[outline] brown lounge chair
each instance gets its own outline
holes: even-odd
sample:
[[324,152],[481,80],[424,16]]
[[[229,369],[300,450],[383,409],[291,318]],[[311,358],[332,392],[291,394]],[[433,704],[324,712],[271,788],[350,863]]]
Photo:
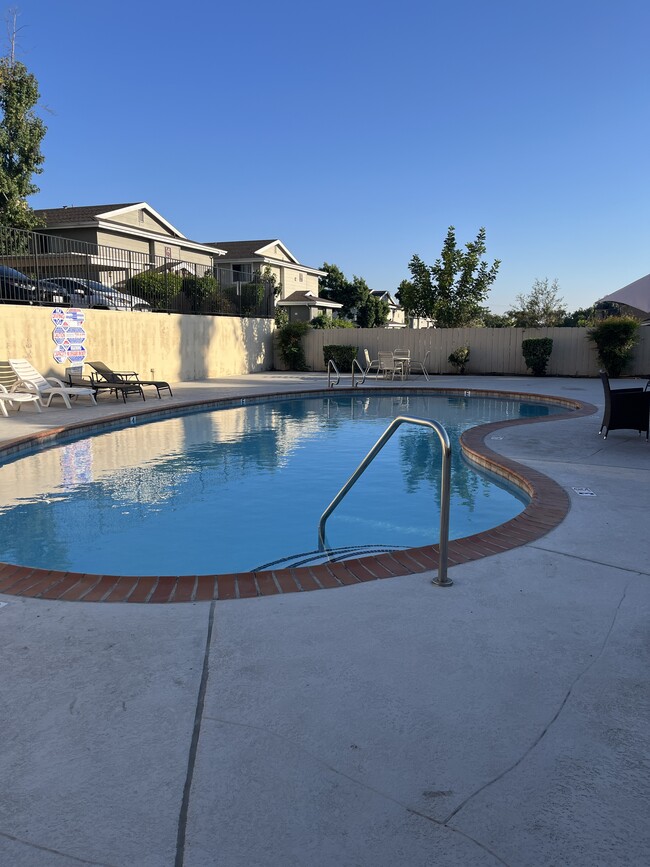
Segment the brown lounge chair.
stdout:
[[92,388],[96,397],[100,391],[108,391],[109,394],[114,393],[116,398],[122,397],[125,404],[127,394],[138,394],[144,402],[145,396],[142,387],[139,383],[133,380],[117,383],[110,383],[104,380],[98,379],[95,375],[88,377],[83,375],[83,364],[78,365],[71,365],[66,372],[68,384],[72,386],[78,386]]
[[106,382],[115,386],[121,386],[128,385],[151,386],[156,388],[159,399],[161,398],[161,390],[167,390],[170,396],[174,396],[168,382],[152,380],[142,380],[135,371],[114,371],[101,361],[94,362],[86,362],[96,373],[101,379],[97,380],[94,376],[96,382]]

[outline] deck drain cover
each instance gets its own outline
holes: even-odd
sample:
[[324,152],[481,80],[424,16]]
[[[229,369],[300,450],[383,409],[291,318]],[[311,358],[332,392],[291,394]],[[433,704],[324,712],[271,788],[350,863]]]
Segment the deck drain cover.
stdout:
[[595,497],[596,495],[591,489],[584,487],[573,487],[572,489],[580,496],[591,497]]

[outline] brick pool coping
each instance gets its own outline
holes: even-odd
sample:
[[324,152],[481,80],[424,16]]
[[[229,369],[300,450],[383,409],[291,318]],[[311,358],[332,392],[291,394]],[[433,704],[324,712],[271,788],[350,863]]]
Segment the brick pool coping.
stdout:
[[[250,572],[192,576],[112,576],[47,570],[0,562],[0,594],[51,600],[92,602],[173,603],[240,599],[347,586],[380,579],[415,574],[437,569],[439,552],[437,544],[317,565]],[[594,414],[597,407],[574,399],[517,392],[471,389],[471,396],[519,399],[565,406],[570,411],[552,416],[497,421],[472,428],[461,435],[461,448],[470,461],[516,485],[530,497],[530,502],[518,516],[492,529],[448,542],[448,563],[450,567],[507,551],[536,540],[557,526],[568,513],[570,502],[567,493],[559,484],[543,474],[495,452],[484,444],[485,438],[496,431],[518,425],[547,423]],[[150,421],[205,409],[229,408],[281,399],[299,399],[303,397],[332,396],[332,392],[320,389],[297,392],[281,392],[186,402],[163,409],[130,411],[99,422],[95,420],[51,429],[10,441],[0,447],[0,460],[56,444],[83,433],[89,434],[122,426],[140,418]],[[465,389],[408,388],[408,394],[467,396]],[[366,394],[365,390],[341,388],[335,394]]]

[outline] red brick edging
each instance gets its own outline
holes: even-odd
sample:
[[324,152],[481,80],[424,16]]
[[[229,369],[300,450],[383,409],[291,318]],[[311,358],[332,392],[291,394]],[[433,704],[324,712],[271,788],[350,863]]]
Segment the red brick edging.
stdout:
[[[438,569],[438,545],[431,545],[319,565],[244,573],[192,576],[151,576],[143,577],[109,576],[44,570],[0,562],[0,593],[41,599],[92,602],[164,603],[239,599],[346,586],[379,579],[414,574]],[[530,501],[522,513],[509,521],[490,530],[448,542],[448,565],[454,566],[515,548],[540,538],[560,523],[568,512],[570,499],[562,487],[545,475],[496,453],[485,445],[484,439],[494,431],[515,425],[550,422],[593,414],[597,410],[593,405],[566,398],[472,389],[473,396],[539,400],[566,406],[570,412],[552,416],[500,421],[474,427],[461,436],[462,451],[472,462],[512,482],[528,494]],[[72,430],[93,430],[103,426],[94,422],[51,430],[10,442],[0,449],[0,456],[15,454],[41,441],[53,440]],[[463,389],[417,389],[417,393],[463,394]],[[204,401],[173,406],[170,416],[183,409],[203,405]],[[210,401],[208,406],[233,405],[232,400]],[[259,396],[264,399],[288,396],[283,394]],[[131,416],[132,411],[123,417],[110,419],[112,423]],[[252,395],[245,403],[256,402]]]

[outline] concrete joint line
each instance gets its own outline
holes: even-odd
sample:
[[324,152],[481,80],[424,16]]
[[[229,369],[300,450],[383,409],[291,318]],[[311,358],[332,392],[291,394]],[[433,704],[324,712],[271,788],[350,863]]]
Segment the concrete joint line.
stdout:
[[604,652],[615,625],[619,612],[626,597],[629,583],[624,588],[616,607],[609,627],[604,638],[599,651],[576,677],[569,687],[557,710],[538,736],[519,758],[497,775],[468,796],[454,809],[444,821],[445,825],[476,797],[495,783],[506,777],[510,772],[516,768],[527,758],[543,739],[558,719],[577,685],[602,656]]
[[188,757],[188,761],[186,777],[178,822],[176,854],[174,863],[174,867],[183,867],[184,861],[186,830],[190,796],[203,716],[209,671],[209,660],[215,613],[215,604],[214,600],[210,606],[202,671],[198,694],[192,735]]
[[27,847],[40,851],[59,856],[89,867],[117,867],[119,866],[105,862],[100,862],[80,857],[75,855],[22,839],[13,835],[0,831],[0,837]]
[[411,814],[434,824],[438,827],[464,838],[492,856],[501,864],[508,867],[507,863],[484,844],[461,829],[449,825],[398,800],[389,794],[366,783],[338,769],[322,758],[303,747],[297,746],[295,742],[273,731],[263,727],[213,716],[205,715],[204,719],[223,725],[252,730],[285,742],[329,771],[343,778],[349,782],[396,805]]
[[624,567],[617,564],[601,561],[571,553],[545,547],[542,545],[531,543],[526,547],[533,549],[584,562],[593,565],[602,566],[609,569],[613,569],[639,576],[650,576],[650,572],[646,572],[641,570],[628,567]]

